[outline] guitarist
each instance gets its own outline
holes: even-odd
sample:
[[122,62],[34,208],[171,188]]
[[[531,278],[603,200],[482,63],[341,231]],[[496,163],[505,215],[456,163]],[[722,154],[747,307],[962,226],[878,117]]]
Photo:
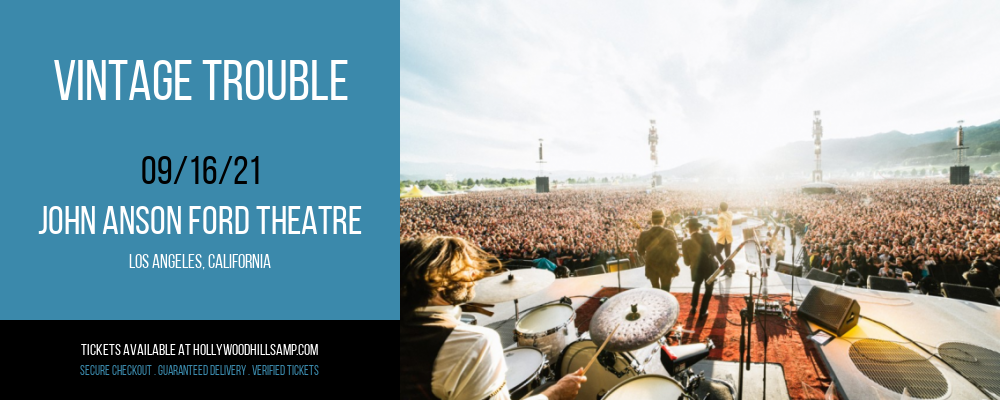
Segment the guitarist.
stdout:
[[673,231],[662,227],[666,217],[662,210],[653,210],[651,218],[652,227],[641,233],[636,244],[636,251],[646,260],[645,272],[646,276],[650,281],[653,288],[669,291],[672,278],[679,275],[680,270],[676,263],[679,258],[676,238]]
[[684,241],[682,245],[682,251],[685,264],[691,267],[692,280],[694,284],[692,292],[692,303],[691,310],[693,314],[698,307],[698,296],[701,284],[705,282],[705,291],[702,299],[699,317],[704,319],[708,314],[708,305],[711,298],[714,285],[705,281],[719,268],[719,264],[723,261],[721,254],[717,252],[715,244],[709,234],[700,232],[701,225],[696,218],[690,218],[686,225],[690,233],[690,238]]

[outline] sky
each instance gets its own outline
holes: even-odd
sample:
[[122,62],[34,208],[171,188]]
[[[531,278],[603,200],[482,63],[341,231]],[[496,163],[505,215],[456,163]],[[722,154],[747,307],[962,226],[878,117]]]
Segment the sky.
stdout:
[[650,119],[657,120],[660,170],[708,157],[728,159],[746,158],[792,141],[811,140],[813,110],[821,110],[825,139],[857,137],[896,130],[913,134],[957,125],[958,119],[973,126],[1000,119],[1000,1],[673,1],[627,2],[546,0],[477,2],[409,1],[400,3],[400,161],[461,163],[508,169],[536,169],[538,138],[544,138],[547,170],[646,173],[652,170],[647,139]]

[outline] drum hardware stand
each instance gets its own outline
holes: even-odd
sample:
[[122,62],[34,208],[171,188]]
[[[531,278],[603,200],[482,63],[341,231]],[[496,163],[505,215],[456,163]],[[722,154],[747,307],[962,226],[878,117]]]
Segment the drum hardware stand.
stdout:
[[[519,319],[520,315],[519,310],[518,299],[514,299],[515,313],[515,323],[519,322]],[[512,273],[509,273],[506,282],[511,282],[515,279]]]
[[693,397],[698,398],[695,396],[693,396],[696,390],[704,379],[704,371],[699,372],[698,374],[694,374],[693,370],[689,368],[683,372],[680,377],[682,385],[686,394],[690,395]]

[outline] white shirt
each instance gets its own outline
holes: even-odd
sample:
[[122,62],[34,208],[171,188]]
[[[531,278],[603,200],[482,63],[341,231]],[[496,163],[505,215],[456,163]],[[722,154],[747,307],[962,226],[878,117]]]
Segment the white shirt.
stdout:
[[[498,333],[492,329],[467,324],[460,322],[461,310],[460,306],[430,306],[416,309],[416,313],[433,314],[456,321],[457,325],[445,341],[438,353],[434,363],[431,386],[432,394],[443,400],[482,400],[495,391],[504,383],[507,370],[502,346]],[[489,399],[494,400],[510,400],[509,386],[520,382],[507,382],[505,387]],[[548,400],[547,396],[539,394],[524,400]]]

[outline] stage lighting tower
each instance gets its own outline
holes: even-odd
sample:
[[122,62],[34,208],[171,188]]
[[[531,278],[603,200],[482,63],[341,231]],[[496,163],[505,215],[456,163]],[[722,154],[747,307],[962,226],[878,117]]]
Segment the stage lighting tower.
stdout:
[[950,168],[950,172],[949,176],[951,184],[966,185],[970,184],[969,180],[970,170],[969,166],[965,164],[965,152],[968,148],[964,143],[964,134],[962,125],[965,121],[963,120],[958,121],[959,127],[958,131],[956,133],[956,147],[952,149],[956,151],[956,164]]
[[822,125],[821,124],[820,111],[817,109],[814,113],[813,135],[814,141],[814,151],[816,159],[816,164],[812,179],[813,182],[822,182],[821,159],[821,141],[823,133]]
[[650,146],[650,157],[653,162],[651,180],[651,187],[655,188],[657,184],[657,175],[656,171],[658,166],[658,159],[656,147],[658,143],[658,136],[656,126],[656,121],[651,119],[648,138],[648,142]]

